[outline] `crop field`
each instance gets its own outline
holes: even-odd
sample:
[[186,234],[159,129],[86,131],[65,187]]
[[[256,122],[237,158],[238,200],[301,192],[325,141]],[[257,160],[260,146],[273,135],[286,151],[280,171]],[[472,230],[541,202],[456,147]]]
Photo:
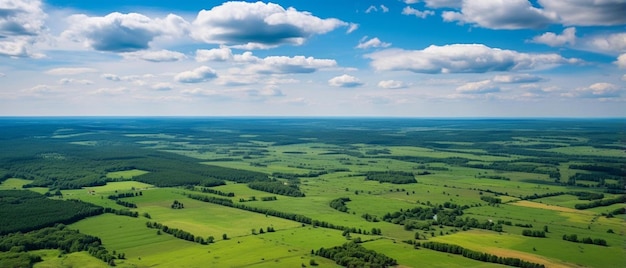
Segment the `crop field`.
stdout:
[[[69,267],[298,267],[340,267],[339,263],[358,263],[391,257],[397,267],[621,267],[626,261],[626,152],[623,147],[624,127],[619,120],[599,120],[588,129],[576,121],[542,120],[312,119],[283,119],[140,118],[127,122],[125,118],[112,118],[91,122],[86,118],[28,127],[18,119],[0,119],[0,127],[7,129],[0,143],[12,152],[0,151],[0,212],[10,215],[25,215],[31,202],[55,210],[71,205],[83,210],[24,224],[0,229],[0,266]],[[56,234],[78,240],[43,248],[43,242],[26,247],[19,242],[52,239]],[[343,250],[339,260],[325,253]],[[92,238],[100,242],[81,245]]]

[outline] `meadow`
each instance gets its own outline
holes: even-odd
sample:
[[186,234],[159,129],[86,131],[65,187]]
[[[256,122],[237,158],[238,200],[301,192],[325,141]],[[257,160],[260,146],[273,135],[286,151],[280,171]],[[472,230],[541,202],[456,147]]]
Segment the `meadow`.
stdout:
[[[619,142],[626,134],[620,120],[494,120],[366,119],[228,118],[104,118],[95,122],[89,118],[69,119],[43,119],[35,125],[13,118],[0,119],[0,126],[7,130],[0,138],[0,144],[13,150],[0,152],[0,190],[37,192],[52,200],[78,200],[103,208],[99,213],[67,223],[67,228],[99,238],[108,255],[78,250],[14,248],[0,253],[0,267],[14,252],[42,257],[33,267],[105,267],[112,264],[121,267],[338,267],[337,262],[319,255],[321,248],[327,249],[352,242],[396,260],[398,267],[496,267],[505,265],[421,247],[421,243],[430,241],[460,246],[466,249],[503,258],[516,258],[540,267],[618,267],[626,263],[626,205],[622,202],[626,181],[626,152]],[[11,209],[11,199],[0,198],[3,208]],[[252,181],[267,186],[262,190],[250,188]],[[0,237],[0,244],[12,242],[10,234]],[[304,196],[286,195],[285,189],[301,192]],[[331,205],[342,199],[341,208]],[[402,174],[404,181],[393,181]]]

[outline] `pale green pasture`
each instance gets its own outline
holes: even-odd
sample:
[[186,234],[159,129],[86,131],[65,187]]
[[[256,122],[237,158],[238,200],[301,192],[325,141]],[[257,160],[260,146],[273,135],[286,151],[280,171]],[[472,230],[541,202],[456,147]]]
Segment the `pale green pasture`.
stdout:
[[22,186],[28,184],[32,182],[32,180],[29,180],[17,178],[9,178],[4,181],[0,183],[0,190],[13,190],[22,189]]
[[413,246],[402,242],[388,239],[381,239],[364,243],[363,246],[367,248],[386,255],[397,260],[402,267],[441,267],[445,268],[450,267],[478,267],[482,268],[493,267],[505,267],[497,264],[482,262],[463,257],[459,255],[450,254],[426,249],[414,249]]
[[108,265],[99,259],[92,256],[87,252],[84,251],[80,252],[76,252],[68,254],[63,254],[58,250],[39,250],[28,252],[30,253],[42,256],[43,261],[37,263],[32,267],[37,268],[49,268],[70,267],[93,268],[104,268],[109,267]]
[[625,150],[613,149],[596,148],[591,146],[570,146],[566,147],[553,148],[545,151],[549,151],[561,153],[571,155],[585,155],[598,156],[621,157],[626,157],[626,152],[623,151]]
[[137,169],[133,169],[131,170],[122,171],[110,172],[105,175],[109,178],[120,179],[131,179],[137,176],[139,176],[150,172],[142,170]]
[[[218,239],[225,233],[232,237],[250,235],[252,229],[266,228],[271,226],[278,230],[299,227],[299,223],[279,218],[218,205],[194,200],[172,192],[165,192],[170,189],[161,189],[153,191],[146,191],[143,196],[139,196],[125,199],[138,205],[138,209],[141,213],[146,212],[150,214],[153,221],[156,221],[172,228],[178,228],[206,238],[211,235]],[[175,199],[184,204],[184,209],[172,209],[171,205]]]
[[493,161],[505,161],[515,159],[515,157],[508,157],[485,155],[477,155],[469,153],[465,154],[466,153],[451,152],[439,151],[428,148],[408,146],[389,146],[388,149],[390,149],[392,155],[399,156],[420,156],[436,158],[443,158],[458,157],[465,158],[473,160],[486,161],[488,162]]

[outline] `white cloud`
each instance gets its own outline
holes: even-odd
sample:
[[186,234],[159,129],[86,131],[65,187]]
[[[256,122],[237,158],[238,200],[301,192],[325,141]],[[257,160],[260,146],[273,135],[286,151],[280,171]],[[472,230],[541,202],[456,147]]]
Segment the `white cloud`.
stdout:
[[382,42],[381,40],[376,37],[366,41],[366,38],[361,39],[361,40],[357,46],[357,48],[365,49],[370,48],[388,47],[391,46],[391,43]]
[[171,14],[162,19],[153,19],[141,14],[135,13],[122,14],[122,13],[115,12],[102,17],[92,17],[82,14],[71,15],[68,19],[70,27],[62,33],[62,36],[76,42],[81,42],[87,47],[100,51],[123,52],[130,52],[142,50],[150,48],[150,44],[158,37],[169,38],[181,36],[186,33],[188,24],[184,19],[178,16]]
[[406,88],[410,85],[406,83],[401,81],[393,80],[383,80],[378,83],[378,87],[386,89],[397,89]]
[[518,75],[497,75],[492,79],[494,82],[503,83],[530,83],[539,82],[545,80],[541,77],[527,74],[522,74]]
[[278,4],[258,2],[254,3],[240,2],[226,2],[209,10],[201,10],[194,21],[191,36],[200,41],[211,44],[238,45],[249,45],[259,48],[267,48],[285,44],[301,45],[307,39],[314,35],[327,33],[339,27],[351,26],[350,24],[334,18],[324,19],[315,16],[308,12],[299,11],[293,8],[285,9]]
[[59,93],[56,86],[52,86],[43,84],[40,84],[27,89],[21,90],[24,92],[28,94],[30,94],[38,96],[46,94],[50,94]]
[[0,78],[2,78],[6,76],[6,74],[2,73],[0,73]]
[[600,99],[619,98],[624,91],[624,88],[610,83],[605,83],[595,83],[587,87],[576,88],[573,92],[564,93],[561,95],[567,97],[580,98],[596,98]]
[[414,4],[420,2],[425,2],[425,3],[427,7],[436,8],[461,8],[463,0],[409,0],[404,0],[403,2],[406,4]]
[[626,81],[626,74],[624,74],[621,78],[622,81]]
[[470,82],[456,88],[456,92],[463,94],[482,94],[499,92],[500,88],[493,84],[491,80],[484,80],[482,81],[474,82]]
[[550,32],[545,33],[539,36],[533,37],[532,42],[544,44],[554,47],[558,46],[562,46],[567,44],[574,45],[576,41],[576,30],[574,27],[570,27],[563,30],[562,34],[560,35]]
[[432,74],[443,73],[480,73],[496,71],[527,70],[563,64],[573,64],[581,61],[577,59],[568,59],[556,54],[533,54],[495,48],[491,48],[481,44],[454,44],[443,46],[430,46],[422,50],[387,49],[366,55],[366,57],[372,59],[371,64],[376,70],[383,71],[409,71],[417,73],[428,73]]
[[384,5],[381,4],[380,7],[382,12],[385,13],[389,12],[389,8]]
[[179,82],[184,83],[196,83],[205,82],[209,80],[213,79],[217,77],[217,73],[211,68],[207,66],[202,66],[190,71],[185,71],[180,73],[176,75],[174,79]]
[[299,73],[311,73],[323,68],[335,67],[337,64],[335,60],[325,59],[317,59],[312,57],[296,56],[292,57],[280,56],[269,56],[262,59],[259,64],[250,66],[249,69],[262,74],[276,74]]
[[82,85],[90,85],[94,84],[94,82],[90,80],[82,79],[64,78],[58,81],[59,84],[67,85],[71,84]]
[[75,68],[71,67],[67,67],[65,68],[57,68],[51,69],[45,72],[46,74],[53,75],[76,75],[86,73],[90,73],[97,72],[97,70],[92,68],[80,67]]
[[357,30],[359,28],[359,24],[353,23],[349,23],[349,25],[347,31],[346,31],[348,34],[353,32]]
[[626,33],[614,33],[608,34],[595,35],[587,37],[582,39],[581,43],[583,48],[594,51],[611,54],[618,54],[626,52]]
[[122,53],[122,56],[127,59],[138,59],[153,62],[171,62],[184,60],[187,57],[183,53],[167,50],[158,50],[154,51],[141,51]]
[[220,48],[212,49],[208,50],[204,49],[198,49],[196,52],[196,58],[195,56],[196,61],[200,62],[213,61],[225,61],[229,60],[233,58],[232,50],[226,47],[222,47]]
[[421,18],[423,19],[430,15],[434,15],[435,14],[434,11],[429,10],[421,11],[413,8],[409,6],[407,6],[402,10],[402,14],[405,15],[413,15],[419,18]]
[[378,11],[377,7],[373,5],[369,6],[366,10],[365,13],[369,13],[376,12]]
[[472,0],[464,0],[460,12],[452,11],[443,12],[442,16],[445,21],[457,21],[461,23],[475,24],[481,27],[492,29],[518,29],[531,28],[536,29],[545,27],[550,24],[557,21],[558,17],[556,13],[543,10],[532,6],[528,0],[500,0],[496,1]]
[[626,1],[622,0],[596,0],[592,1],[588,0],[538,0],[539,4],[548,12],[553,12],[558,14],[561,23],[565,25],[594,26],[600,26],[621,25],[626,24]]
[[626,69],[626,53],[622,54],[621,54],[614,63],[620,68]]
[[4,0],[0,2],[0,56],[19,57],[27,57],[40,58],[44,55],[32,51],[32,44],[43,34],[46,29],[44,20],[47,16],[41,8],[42,2],[38,0]]
[[357,78],[356,77],[345,74],[343,75],[332,78],[328,81],[329,85],[337,87],[346,87],[348,88],[353,87],[357,87],[363,85],[363,83]]
[[156,91],[169,91],[173,89],[174,87],[170,83],[164,82],[160,82],[162,83],[157,83],[151,86],[152,89]]

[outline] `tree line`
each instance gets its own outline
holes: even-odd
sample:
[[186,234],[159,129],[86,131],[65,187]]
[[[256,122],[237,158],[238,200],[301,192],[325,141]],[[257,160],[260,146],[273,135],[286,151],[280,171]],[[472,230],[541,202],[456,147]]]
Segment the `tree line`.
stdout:
[[267,192],[286,196],[299,197],[305,197],[305,194],[300,191],[297,185],[286,185],[280,181],[257,181],[248,183],[248,187],[252,189]]
[[417,182],[415,178],[413,173],[409,172],[397,171],[370,171],[366,173],[365,179],[370,180],[382,182],[386,182],[396,184],[408,184]]
[[396,260],[376,251],[367,249],[355,242],[349,242],[340,246],[336,246],[331,248],[321,248],[315,251],[315,255],[330,259],[339,265],[346,267],[390,267],[398,264]]
[[339,198],[331,200],[330,204],[330,207],[341,212],[347,212],[348,210],[346,203],[347,202],[351,201],[350,198],[346,197],[342,197],[340,198]]
[[590,237],[586,237],[582,239],[578,239],[578,237],[576,234],[572,234],[568,235],[564,234],[562,238],[563,240],[577,243],[592,244],[603,246],[608,246],[607,241],[603,239],[599,238],[594,239]]
[[608,199],[597,200],[592,202],[586,203],[575,204],[575,208],[580,210],[598,207],[603,206],[607,206],[615,204],[622,203],[626,202],[626,195],[620,195],[619,197]]
[[104,208],[88,203],[77,200],[57,200],[49,199],[38,193],[30,191],[18,190],[0,190],[0,210],[3,214],[0,218],[0,235],[17,231],[26,232],[36,230],[45,227],[52,226],[57,223],[69,224],[78,221],[87,217],[98,215],[104,213]]
[[464,248],[460,246],[446,243],[436,242],[428,241],[430,242],[422,242],[424,243],[416,242],[414,247],[418,248],[421,247],[437,251],[449,253],[457,255],[461,255],[464,257],[484,262],[488,262],[500,264],[517,267],[528,268],[545,268],[544,264],[540,264],[526,261],[518,258],[506,257],[500,257],[492,254],[480,252]]

